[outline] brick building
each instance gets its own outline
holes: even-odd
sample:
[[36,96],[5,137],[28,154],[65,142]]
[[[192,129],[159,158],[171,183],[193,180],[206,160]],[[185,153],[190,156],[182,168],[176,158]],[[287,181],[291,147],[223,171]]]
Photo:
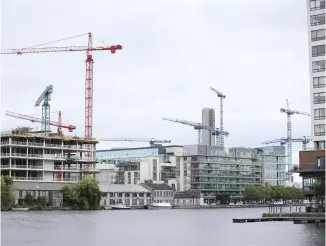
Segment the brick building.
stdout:
[[325,150],[310,150],[306,151],[300,151],[299,154],[299,173],[302,178],[303,178],[303,191],[305,196],[312,196],[313,193],[311,187],[315,184],[319,183],[323,179],[325,179]]

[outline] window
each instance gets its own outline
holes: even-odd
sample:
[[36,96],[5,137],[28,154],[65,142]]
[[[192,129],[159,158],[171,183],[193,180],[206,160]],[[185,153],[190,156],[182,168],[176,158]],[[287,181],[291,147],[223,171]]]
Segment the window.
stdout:
[[314,109],[314,119],[317,120],[325,119],[325,108],[321,108],[317,109]]
[[325,45],[316,45],[318,46],[313,46],[312,49],[312,57],[322,56],[325,55]]
[[315,93],[313,94],[314,104],[320,104],[325,103],[325,92],[321,92],[319,93]]
[[132,199],[132,205],[135,205],[133,206],[137,205],[137,199]]
[[315,125],[314,128],[314,135],[317,136],[325,136],[325,124],[318,124],[320,125]]
[[325,9],[325,0],[310,0],[310,11],[320,10],[321,9]]
[[325,70],[325,60],[320,60],[322,61],[316,61],[312,63],[312,67],[313,73],[320,72],[326,71]]
[[317,156],[316,159],[316,165],[317,169],[325,169],[325,156]]
[[325,76],[320,76],[322,77],[314,77],[313,80],[313,88],[321,88],[325,87]]
[[311,26],[314,26],[321,25],[325,24],[325,14],[321,14],[317,15],[312,15],[310,18]]
[[311,41],[314,41],[325,40],[325,29],[319,29],[321,30],[316,30],[311,32]]

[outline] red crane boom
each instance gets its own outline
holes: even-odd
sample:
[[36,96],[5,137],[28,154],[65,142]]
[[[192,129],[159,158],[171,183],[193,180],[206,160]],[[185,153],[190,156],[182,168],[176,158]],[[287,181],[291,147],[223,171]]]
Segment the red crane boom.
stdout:
[[[120,45],[105,46],[99,47],[93,47],[92,36],[92,32],[87,33],[88,37],[88,46],[81,46],[59,47],[45,47],[41,48],[35,46],[26,48],[18,49],[9,49],[1,50],[1,55],[15,54],[20,55],[30,53],[39,53],[62,52],[71,52],[86,51],[86,69],[85,92],[85,138],[92,138],[93,126],[93,62],[92,51],[108,51],[112,54],[116,53],[117,50],[122,50],[122,46]],[[44,45],[80,36],[86,35],[87,34],[82,34],[76,36],[47,43],[36,46]],[[91,152],[87,152],[86,155],[89,160],[91,159]],[[87,147],[91,150],[91,144]]]
[[[32,122],[37,122],[41,123],[42,121],[42,119],[34,116],[24,115],[25,114],[16,113],[8,111],[6,113],[7,117],[8,116],[25,120],[28,120]],[[50,125],[58,127],[58,129],[63,128],[68,129],[70,133],[71,132],[76,129],[76,127],[72,125],[61,125],[63,124],[58,122],[52,121],[49,122]],[[60,118],[61,116],[61,111],[60,113]],[[59,130],[58,133],[60,133]]]
[[[122,45],[116,45],[96,47],[92,47],[92,33],[88,33],[88,46],[79,46],[57,47],[33,47],[18,49],[5,49],[1,50],[1,55],[16,54],[18,55],[34,53],[40,53],[63,52],[74,52],[85,51],[87,56],[86,61],[86,71],[85,94],[85,138],[92,138],[92,133],[93,101],[93,62],[92,51],[108,51],[112,54],[116,53],[117,50],[122,50]],[[62,41],[63,40],[58,40],[54,42]],[[77,36],[82,36],[81,34]]]

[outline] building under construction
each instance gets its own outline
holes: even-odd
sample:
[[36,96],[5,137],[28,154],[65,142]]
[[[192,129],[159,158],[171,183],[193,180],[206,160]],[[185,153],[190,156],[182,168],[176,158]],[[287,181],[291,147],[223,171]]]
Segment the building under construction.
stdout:
[[76,182],[80,180],[86,175],[90,175],[95,176],[96,171],[95,167],[96,159],[95,155],[97,140],[74,137],[68,137],[61,134],[47,134],[32,132],[30,128],[24,127],[1,133],[1,175],[9,175],[14,181],[41,182],[50,182],[63,183]]

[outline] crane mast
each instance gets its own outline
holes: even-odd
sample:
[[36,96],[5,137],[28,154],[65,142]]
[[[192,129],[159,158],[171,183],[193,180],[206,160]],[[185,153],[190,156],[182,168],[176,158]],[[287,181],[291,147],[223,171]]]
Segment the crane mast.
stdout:
[[[117,50],[122,50],[122,46],[120,45],[103,46],[97,47],[93,47],[93,37],[91,32],[75,36],[43,44],[21,49],[5,49],[1,50],[1,55],[5,55],[14,54],[18,55],[36,53],[43,53],[66,52],[78,52],[82,51],[86,52],[86,68],[85,91],[85,138],[92,138],[93,122],[93,65],[94,61],[92,55],[92,51],[108,51],[112,54],[115,54]],[[57,47],[37,47],[39,46],[49,44],[85,35],[89,36],[88,37],[88,46],[79,46]],[[90,151],[85,154],[89,161],[91,157],[91,153]],[[91,151],[91,144],[87,148]]]
[[[224,131],[224,109],[223,102],[226,97],[225,95],[216,89],[212,87],[209,87],[209,89],[216,93],[217,96],[220,100],[220,130],[223,131]],[[224,146],[224,135],[219,135],[217,139],[217,145],[225,147]]]
[[288,99],[286,99],[286,108],[280,108],[280,112],[282,113],[286,113],[287,115],[287,160],[289,169],[293,169],[292,156],[292,129],[291,116],[295,114],[305,115],[306,116],[310,116],[310,114],[308,113],[296,110],[290,109]]

